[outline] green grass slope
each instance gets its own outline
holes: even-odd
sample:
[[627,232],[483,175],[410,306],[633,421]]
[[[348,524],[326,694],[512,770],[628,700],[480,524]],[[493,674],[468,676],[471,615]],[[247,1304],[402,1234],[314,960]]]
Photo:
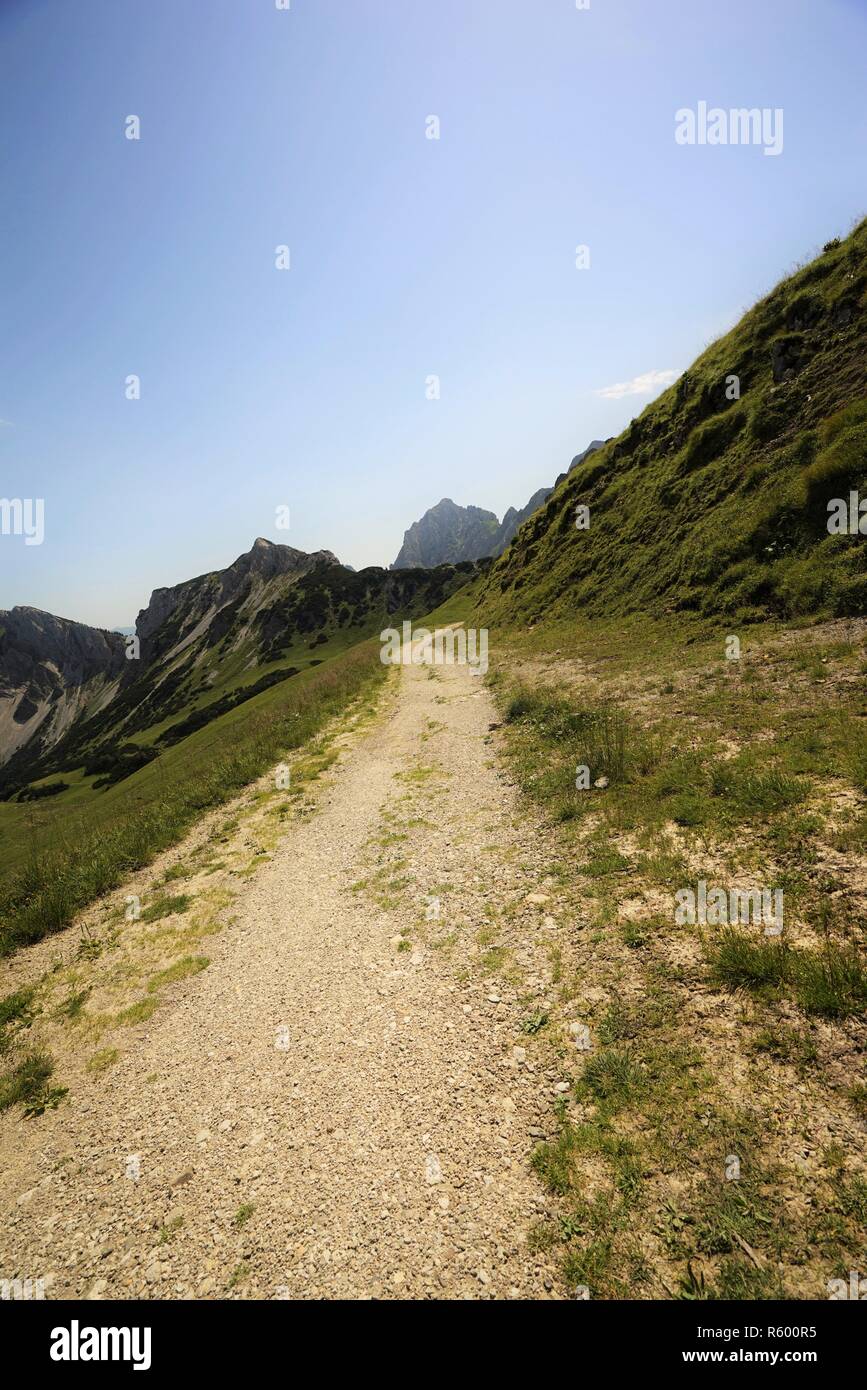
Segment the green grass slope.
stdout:
[[207,575],[186,585],[187,597],[144,644],[141,662],[128,663],[120,693],[96,715],[77,721],[62,740],[47,750],[38,735],[0,768],[0,801],[56,798],[59,806],[124,780],[165,748],[260,695],[263,690],[315,668],[395,623],[427,612],[464,585],[477,568],[467,562],[424,570],[389,571],[373,567],[356,574],[335,563],[318,563],[302,576],[285,575],[224,605],[207,627],[199,622],[208,602],[196,604],[197,592],[217,582],[219,575]]
[[[379,630],[412,616],[422,626],[467,618],[481,575],[469,564],[430,571],[374,572],[324,571],[311,575],[304,590],[292,595],[292,610],[283,614],[279,660],[239,673],[228,654],[214,669],[219,678],[204,701],[177,702],[185,687],[173,691],[171,716],[149,725],[145,715],[124,730],[132,744],[153,750],[151,760],[108,785],[79,762],[95,746],[117,747],[117,711],[91,721],[43,762],[31,788],[63,782],[65,789],[54,795],[22,801],[20,794],[0,803],[0,957],[66,926],[82,908],[179,839],[205,811],[220,804],[316,734],[353,701],[371,696],[388,674],[380,659]],[[222,709],[227,691],[248,695],[244,687],[288,665],[298,672]],[[326,635],[312,650],[298,625]],[[210,717],[187,733],[186,723],[197,710]],[[136,709],[128,702],[122,708],[122,719]]]
[[101,791],[94,791],[79,778],[69,777],[70,790],[41,802],[0,802],[0,956],[67,926],[82,908],[177,841],[203,813],[230,798],[290,752],[301,747],[354,700],[368,697],[385,678],[386,669],[378,659],[380,644],[373,639],[266,690],[194,732],[122,781]]
[[[581,610],[590,616],[688,611],[740,621],[848,615],[867,612],[867,549],[862,535],[828,533],[828,502],[856,491],[867,497],[867,220],[845,240],[830,242],[821,255],[779,284],[618,437],[569,475],[491,569],[477,601],[487,622],[531,623]],[[589,507],[589,528],[576,528],[577,507]]]

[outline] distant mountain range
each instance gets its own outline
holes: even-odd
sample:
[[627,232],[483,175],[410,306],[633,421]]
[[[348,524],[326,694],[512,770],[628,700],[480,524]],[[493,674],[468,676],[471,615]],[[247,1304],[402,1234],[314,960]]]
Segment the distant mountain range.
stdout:
[[[0,797],[45,795],[44,778],[75,768],[103,779],[97,786],[124,778],[158,754],[160,747],[186,736],[242,701],[394,623],[430,612],[473,575],[477,563],[502,554],[518,531],[544,505],[554,488],[541,488],[521,510],[510,508],[500,522],[494,513],[444,499],[407,530],[400,553],[391,569],[371,567],[357,573],[326,549],[310,554],[260,538],[229,567],[154,592],[130,634],[106,631],[24,606],[0,612]],[[553,486],[603,444],[594,440]]]
[[544,503],[559,483],[575,468],[602,446],[605,441],[594,440],[584,451],[573,459],[568,470],[557,478],[553,486],[540,488],[522,509],[508,508],[501,522],[493,512],[474,506],[461,506],[445,497],[406,530],[400,551],[391,569],[426,567],[499,556],[507,548],[519,529]]
[[[230,566],[155,592],[137,618],[133,653],[126,637],[22,606],[0,614],[0,799],[61,795],[67,785],[49,777],[92,778],[95,789],[121,779],[242,702],[398,622],[429,614],[477,573],[483,577],[476,601],[486,621],[532,625],[542,614],[695,611],[745,623],[767,617],[863,614],[867,609],[867,573],[858,499],[864,496],[867,425],[867,222],[774,289],[614,440],[592,442],[554,483],[503,516],[444,498],[408,529],[394,567],[353,571],[325,549],[311,555],[261,538]],[[828,528],[828,510],[838,499],[856,518],[843,538]],[[592,509],[593,527],[579,531],[572,522],[578,501]]]
[[433,610],[475,572],[471,563],[400,572],[373,567],[355,573],[326,549],[310,554],[260,538],[229,567],[155,592],[135,623],[139,653],[127,660],[129,638],[24,606],[0,613],[0,797],[12,795],[48,773],[84,766],[116,780],[156,755],[160,743],[175,741],[242,700],[405,617],[411,619]]

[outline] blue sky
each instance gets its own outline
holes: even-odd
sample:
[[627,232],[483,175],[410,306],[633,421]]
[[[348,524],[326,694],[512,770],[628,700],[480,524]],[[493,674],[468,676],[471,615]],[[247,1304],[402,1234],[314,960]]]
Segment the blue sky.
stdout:
[[[0,496],[45,498],[45,543],[0,535],[0,608],[23,602],[103,626],[129,625],[153,589],[229,563],[261,534],[306,550],[329,548],[355,567],[394,560],[406,526],[444,495],[502,512],[557,476],[591,438],[617,433],[652,397],[600,391],[655,372],[678,371],[789,269],[864,214],[867,131],[863,88],[867,3],[856,0],[596,0],[583,12],[568,0],[293,0],[287,12],[264,0],[0,0],[0,420]],[[768,158],[759,147],[678,146],[674,112],[699,103],[784,109],[784,153]],[[291,270],[275,269],[275,247],[290,246]],[[129,114],[141,117],[141,140],[124,138]],[[140,376],[141,400],[126,400],[125,379]],[[590,246],[590,269],[576,270],[576,245]],[[291,529],[275,528],[276,507],[290,507]],[[440,376],[441,399],[426,399],[426,378]],[[425,139],[427,116],[439,116],[440,140]]]

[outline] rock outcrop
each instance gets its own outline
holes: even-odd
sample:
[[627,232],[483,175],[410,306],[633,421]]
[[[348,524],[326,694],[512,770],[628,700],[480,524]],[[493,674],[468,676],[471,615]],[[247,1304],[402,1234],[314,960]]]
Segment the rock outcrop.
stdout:
[[410,526],[405,533],[402,547],[392,567],[396,569],[433,567],[439,564],[475,560],[494,553],[492,549],[500,524],[495,513],[473,506],[464,507],[456,504],[449,498],[444,498]]
[[94,713],[112,698],[124,668],[125,643],[121,635],[58,617],[31,607],[21,606],[0,613],[0,764],[38,734],[42,748],[52,747],[80,715]]
[[553,486],[538,489],[522,509],[509,508],[500,522],[495,513],[473,506],[462,507],[447,497],[430,509],[405,532],[402,547],[391,568],[433,567],[437,565],[499,556],[508,547],[521,525],[541,507],[554,489],[572,470],[603,445],[604,441],[594,440],[585,451],[574,458],[568,471],[559,476]]

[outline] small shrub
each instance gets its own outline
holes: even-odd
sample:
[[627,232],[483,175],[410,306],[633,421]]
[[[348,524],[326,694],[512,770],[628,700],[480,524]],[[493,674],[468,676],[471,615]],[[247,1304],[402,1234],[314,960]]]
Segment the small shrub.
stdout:
[[847,1096],[856,1113],[863,1120],[867,1121],[867,1086],[863,1083],[855,1083],[847,1091]]
[[530,1015],[521,1022],[520,1026],[521,1032],[527,1035],[535,1035],[548,1023],[549,1017],[548,1013],[540,1011]]
[[70,784],[62,781],[26,787],[17,795],[20,802],[26,802],[38,800],[57,795],[69,789]]
[[25,986],[0,999],[0,1030],[12,1023],[23,1025],[29,1024],[33,1016],[32,1006],[36,991],[35,986]]
[[0,1079],[0,1112],[18,1103],[28,1106],[37,1105],[46,1092],[48,1082],[53,1072],[53,1062],[47,1053],[34,1051],[28,1054],[8,1073]]
[[621,937],[625,945],[631,948],[636,949],[641,948],[646,942],[647,938],[646,934],[639,923],[632,922],[628,922],[621,923],[620,930]]
[[614,1101],[621,1104],[632,1098],[642,1087],[643,1079],[642,1073],[628,1052],[608,1049],[589,1059],[586,1064],[581,1080],[581,1086],[599,1100]]
[[188,895],[179,895],[177,896],[164,896],[157,899],[146,909],[141,913],[141,921],[150,923],[171,915],[185,913],[193,899]]
[[536,701],[528,694],[521,694],[512,698],[507,705],[505,716],[507,722],[513,723],[525,718],[535,709]]
[[731,989],[743,988],[752,989],[779,988],[791,978],[793,965],[791,947],[779,938],[754,938],[731,927],[722,928],[714,944],[707,951],[713,980]]

